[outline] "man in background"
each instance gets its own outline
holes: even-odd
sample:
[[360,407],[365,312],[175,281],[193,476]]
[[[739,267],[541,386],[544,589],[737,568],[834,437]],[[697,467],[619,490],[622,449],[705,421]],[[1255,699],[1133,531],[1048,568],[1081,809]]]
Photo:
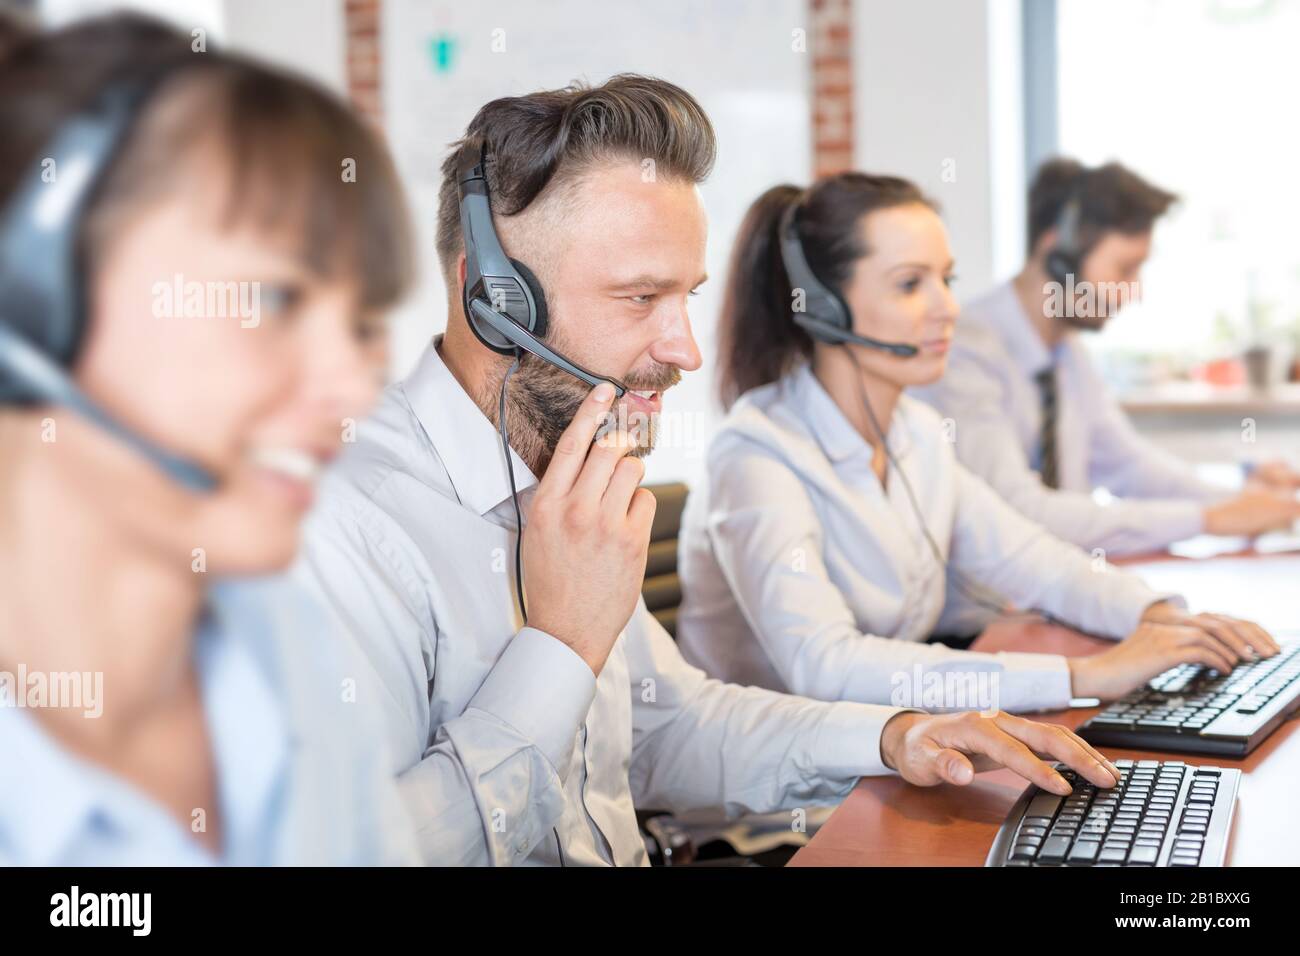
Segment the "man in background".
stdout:
[[[1029,257],[1018,275],[962,309],[946,377],[917,393],[955,422],[958,458],[1018,509],[1068,542],[1116,555],[1156,551],[1197,534],[1252,535],[1290,527],[1300,514],[1295,495],[1300,474],[1276,461],[1257,467],[1246,491],[1238,495],[1201,481],[1189,466],[1141,437],[1105,386],[1079,335],[1099,331],[1119,308],[1140,294],[1140,269],[1150,254],[1153,225],[1177,199],[1116,162],[1090,169],[1070,159],[1056,159],[1039,168],[1029,195]],[[1093,499],[1093,489],[1103,487],[1117,497],[1106,505]]]

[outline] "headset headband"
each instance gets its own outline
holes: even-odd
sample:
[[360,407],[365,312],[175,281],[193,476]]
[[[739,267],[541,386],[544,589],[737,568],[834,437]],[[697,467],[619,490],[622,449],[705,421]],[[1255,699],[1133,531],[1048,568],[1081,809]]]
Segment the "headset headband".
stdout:
[[59,126],[37,162],[0,213],[0,403],[21,404],[53,403],[72,410],[148,459],[177,482],[196,491],[210,491],[217,482],[203,467],[161,448],[116,420],[78,389],[69,372],[85,336],[87,304],[86,277],[79,247],[81,222],[147,100],[182,61],[159,63],[137,75],[110,84]]
[[795,223],[795,214],[800,201],[796,200],[787,206],[782,215],[779,231],[780,248],[787,275],[793,288],[804,290],[804,312],[793,311],[794,320],[801,325],[809,318],[846,330],[851,327],[850,317],[845,305],[837,294],[818,279],[808,263]]
[[[85,213],[127,139],[142,106],[175,65],[158,67],[109,85],[63,123],[33,161],[32,168],[19,183],[0,215],[0,322],[66,369],[74,362],[84,336],[87,309],[86,278],[81,260],[80,227]],[[36,399],[28,390],[0,375],[0,402],[22,402]]]

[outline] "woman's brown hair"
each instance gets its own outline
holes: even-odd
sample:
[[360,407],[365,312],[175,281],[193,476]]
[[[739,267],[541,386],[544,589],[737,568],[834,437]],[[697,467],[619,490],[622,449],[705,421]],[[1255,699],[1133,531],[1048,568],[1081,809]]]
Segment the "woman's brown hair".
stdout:
[[[128,13],[84,20],[48,33],[7,31],[0,72],[0,205],[42,165],[42,150],[59,128],[113,84],[130,84],[150,75],[165,77],[135,119],[124,144],[104,176],[81,223],[78,239],[84,268],[92,271],[121,211],[132,211],[168,190],[214,188],[190,165],[197,154],[213,151],[228,168],[225,225],[248,220],[293,239],[298,256],[320,275],[351,274],[359,281],[364,306],[382,308],[398,300],[413,280],[413,245],[403,194],[392,162],[379,136],[335,95],[303,77],[234,54],[191,49],[192,38],[150,18]],[[355,177],[345,175],[350,160]]]

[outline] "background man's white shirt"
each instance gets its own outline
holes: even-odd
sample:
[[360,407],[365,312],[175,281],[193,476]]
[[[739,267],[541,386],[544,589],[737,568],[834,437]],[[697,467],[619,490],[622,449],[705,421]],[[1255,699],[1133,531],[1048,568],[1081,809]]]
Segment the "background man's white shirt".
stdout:
[[[1026,516],[1048,528],[1055,535],[1089,550],[1099,548],[1114,556],[1159,550],[1202,532],[1204,505],[1225,498],[1228,492],[1200,481],[1191,467],[1141,438],[1110,393],[1076,333],[1068,332],[1055,350],[1049,350],[1033,326],[1009,282],[964,307],[957,323],[948,369],[938,383],[913,391],[954,423],[959,460]],[[1047,487],[1040,479],[1040,395],[1033,376],[1054,364],[1057,370],[1057,430],[1058,490]],[[1094,488],[1105,487],[1119,498],[1102,505],[1091,496]]]
[[[1009,282],[963,308],[946,373],[938,383],[914,391],[956,424],[958,458],[1021,512],[1065,540],[1088,549],[1099,548],[1114,556],[1157,550],[1202,532],[1206,504],[1226,497],[1227,491],[1199,480],[1190,466],[1141,438],[1109,391],[1079,338],[1071,331],[1053,351],[1043,344]],[[1057,490],[1044,485],[1039,474],[1040,397],[1033,377],[1054,363],[1057,369]],[[1092,499],[1092,489],[1101,487],[1120,497],[1105,504]]]

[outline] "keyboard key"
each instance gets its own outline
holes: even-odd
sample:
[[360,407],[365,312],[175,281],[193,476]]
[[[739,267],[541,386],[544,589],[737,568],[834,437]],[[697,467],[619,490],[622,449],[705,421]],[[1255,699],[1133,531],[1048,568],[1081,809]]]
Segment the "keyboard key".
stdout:
[[1068,858],[1068,862],[1075,862],[1084,863],[1091,862],[1097,858],[1100,844],[1096,842],[1080,840],[1071,848]]
[[1063,860],[1070,847],[1070,840],[1065,837],[1050,837],[1043,845],[1040,850],[1038,860],[1048,862],[1059,862]]
[[1128,859],[1129,863],[1135,865],[1154,865],[1158,859],[1159,855],[1159,846],[1150,846],[1138,844],[1134,847],[1130,853]]
[[1110,730],[1114,729],[1118,730],[1131,731],[1135,728],[1135,721],[1131,719],[1127,719],[1120,717],[1103,717],[1099,715],[1093,718],[1089,723],[1089,727],[1097,729]]
[[1064,800],[1061,796],[1043,792],[1035,796],[1030,802],[1025,813],[1025,817],[1042,817],[1051,820]]

